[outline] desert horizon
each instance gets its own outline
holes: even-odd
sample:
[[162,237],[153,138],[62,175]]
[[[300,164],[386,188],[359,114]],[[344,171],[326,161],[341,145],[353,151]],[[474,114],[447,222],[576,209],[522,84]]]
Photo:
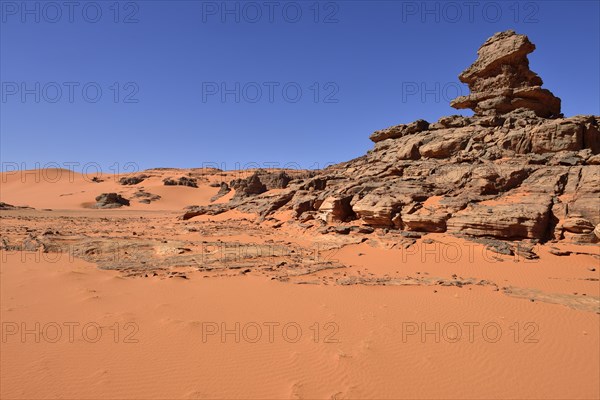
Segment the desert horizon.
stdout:
[[[582,21],[599,31],[598,3],[540,2],[483,2],[483,10],[496,9],[497,20],[472,5],[470,14],[451,14],[465,5],[443,2],[285,2],[269,5],[250,2],[85,2],[82,15],[74,4],[67,15],[60,3],[1,2],[2,56],[0,210],[0,399],[600,399],[600,127],[597,60],[574,67],[571,57],[598,53],[598,42]],[[105,104],[91,100],[87,88],[81,101],[52,101],[61,80],[72,88],[91,80],[90,70],[97,74],[96,93],[104,93]],[[421,78],[449,73],[459,78],[437,86]],[[115,70],[138,74],[134,83],[114,82]],[[34,85],[27,76],[49,77],[53,71],[58,80]],[[252,76],[245,84],[229,84],[235,76]],[[196,53],[183,45],[189,40],[203,50]],[[201,101],[188,96],[201,87]]]

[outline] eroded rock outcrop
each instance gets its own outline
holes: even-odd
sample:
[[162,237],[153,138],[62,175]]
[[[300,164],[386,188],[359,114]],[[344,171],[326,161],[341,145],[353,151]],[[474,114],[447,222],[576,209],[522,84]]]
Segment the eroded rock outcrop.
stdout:
[[[471,107],[476,114],[468,117],[458,115],[443,117],[433,123],[421,120],[376,131],[369,137],[376,144],[366,155],[347,162],[331,166],[308,177],[289,181],[281,191],[272,196],[259,173],[237,183],[242,194],[226,205],[219,205],[214,209],[199,209],[194,212],[208,213],[229,207],[257,213],[263,218],[277,211],[289,210],[303,227],[314,227],[320,232],[336,232],[336,224],[352,222],[373,229],[398,230],[408,235],[423,232],[446,232],[454,235],[507,240],[565,240],[578,243],[599,242],[600,209],[600,117],[582,115],[566,118],[560,117],[560,100],[541,87],[542,80],[529,69],[527,56],[535,47],[526,36],[507,31],[494,35],[480,48],[478,60],[460,76],[469,85],[472,93],[451,103],[458,108]],[[322,224],[333,225],[332,229],[322,229]]]
[[196,188],[198,187],[196,178],[180,177],[177,179],[167,178],[163,180],[164,185],[167,186],[185,186],[189,187]]
[[0,210],[9,210],[28,209],[33,209],[32,207],[24,206],[17,206],[9,204],[4,202],[0,202]]
[[230,185],[235,191],[234,198],[238,199],[241,198],[248,197],[266,192],[267,191],[267,187],[261,180],[259,175],[256,173],[245,179],[240,178],[231,181]]
[[119,184],[124,185],[136,185],[142,182],[146,179],[148,178],[148,176],[144,174],[136,176],[134,176],[124,177],[119,180]]
[[138,191],[134,193],[132,197],[137,198],[140,203],[145,204],[149,204],[155,201],[161,200],[161,196],[159,195],[154,194],[146,192],[142,189],[139,189]]

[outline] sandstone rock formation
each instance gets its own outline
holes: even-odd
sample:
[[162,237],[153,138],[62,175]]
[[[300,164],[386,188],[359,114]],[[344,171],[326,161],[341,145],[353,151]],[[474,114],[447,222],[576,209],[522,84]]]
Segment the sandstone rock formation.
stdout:
[[230,186],[236,191],[234,196],[236,199],[250,196],[263,193],[267,191],[267,187],[261,180],[258,174],[255,173],[248,178],[244,179],[241,178],[231,181]]
[[164,185],[169,186],[186,186],[190,187],[197,188],[197,180],[193,178],[184,177],[180,177],[176,180],[171,178],[167,178],[163,180]]
[[148,176],[143,174],[142,175],[126,177],[124,177],[119,180],[119,184],[124,185],[136,185],[142,182],[146,179],[148,178]]
[[118,208],[124,206],[130,206],[130,201],[124,198],[120,195],[116,193],[103,193],[95,198],[96,201],[95,208]]
[[[473,117],[455,116],[443,117],[434,123],[421,120],[376,131],[370,138],[376,144],[366,155],[347,162],[331,166],[310,176],[292,180],[279,192],[272,194],[258,173],[241,182],[232,182],[240,192],[230,203],[190,209],[183,218],[191,218],[195,215],[219,213],[233,208],[256,213],[265,218],[277,211],[291,210],[301,226],[316,228],[320,232],[336,232],[335,225],[343,222],[370,228],[400,231],[406,233],[446,232],[457,236],[532,241],[566,240],[578,243],[599,242],[600,209],[600,116],[580,115],[567,118],[560,117],[560,100],[541,87],[541,79],[529,70],[526,55],[535,49],[527,37],[508,31],[494,35],[480,48],[478,60],[460,76],[474,92],[465,98],[455,100],[452,105],[472,107],[476,113]],[[329,229],[322,229],[324,225],[334,225]]]
[[527,55],[535,50],[534,46],[525,35],[520,35],[511,30],[495,34],[484,43],[478,51],[478,60],[459,76],[460,81],[467,84],[472,94],[460,97],[451,102],[452,107],[459,109],[470,108],[477,114],[484,115],[504,114],[518,109],[531,110],[539,117],[555,117],[560,115],[560,99],[555,97],[549,90],[540,88],[543,82],[539,76],[530,70]]

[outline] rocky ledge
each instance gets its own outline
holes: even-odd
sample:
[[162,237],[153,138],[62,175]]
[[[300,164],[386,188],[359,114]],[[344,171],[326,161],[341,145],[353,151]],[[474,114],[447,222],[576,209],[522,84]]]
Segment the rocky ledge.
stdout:
[[476,113],[470,117],[456,115],[440,118],[435,124],[422,120],[377,131],[370,136],[376,146],[364,156],[288,182],[283,189],[272,193],[262,180],[266,176],[253,175],[247,182],[235,181],[231,187],[245,189],[228,203],[188,209],[184,219],[205,213],[216,214],[234,208],[259,214],[264,218],[277,211],[292,210],[295,218],[305,227],[344,224],[362,225],[370,228],[419,232],[446,232],[457,236],[486,237],[508,240],[532,239],[537,241],[564,240],[580,243],[598,243],[600,236],[600,116],[585,115],[563,118],[560,112],[560,100],[541,86],[542,80],[529,69],[527,56],[535,47],[526,36],[508,30],[494,35],[479,49],[477,61],[459,76],[469,86],[472,93],[451,102],[455,108],[471,108]]

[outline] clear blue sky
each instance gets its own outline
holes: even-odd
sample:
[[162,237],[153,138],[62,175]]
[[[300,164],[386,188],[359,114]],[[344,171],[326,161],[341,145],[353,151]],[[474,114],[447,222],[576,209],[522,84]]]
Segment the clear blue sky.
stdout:
[[422,118],[435,122],[441,116],[460,113],[449,106],[448,100],[467,88],[458,84],[458,74],[475,60],[477,48],[492,34],[509,28],[528,35],[538,48],[530,57],[530,67],[544,79],[544,86],[562,99],[564,115],[600,114],[600,10],[598,1],[526,1],[470,2],[352,1],[242,2],[164,1],[82,1],[70,7],[60,2],[17,2],[1,0],[0,76],[2,91],[0,118],[2,162],[24,163],[26,169],[52,162],[98,163],[104,167],[132,162],[141,168],[164,167],[200,167],[214,162],[231,170],[252,162],[265,166],[275,163],[312,168],[360,156],[373,145],[367,138],[373,130]]

